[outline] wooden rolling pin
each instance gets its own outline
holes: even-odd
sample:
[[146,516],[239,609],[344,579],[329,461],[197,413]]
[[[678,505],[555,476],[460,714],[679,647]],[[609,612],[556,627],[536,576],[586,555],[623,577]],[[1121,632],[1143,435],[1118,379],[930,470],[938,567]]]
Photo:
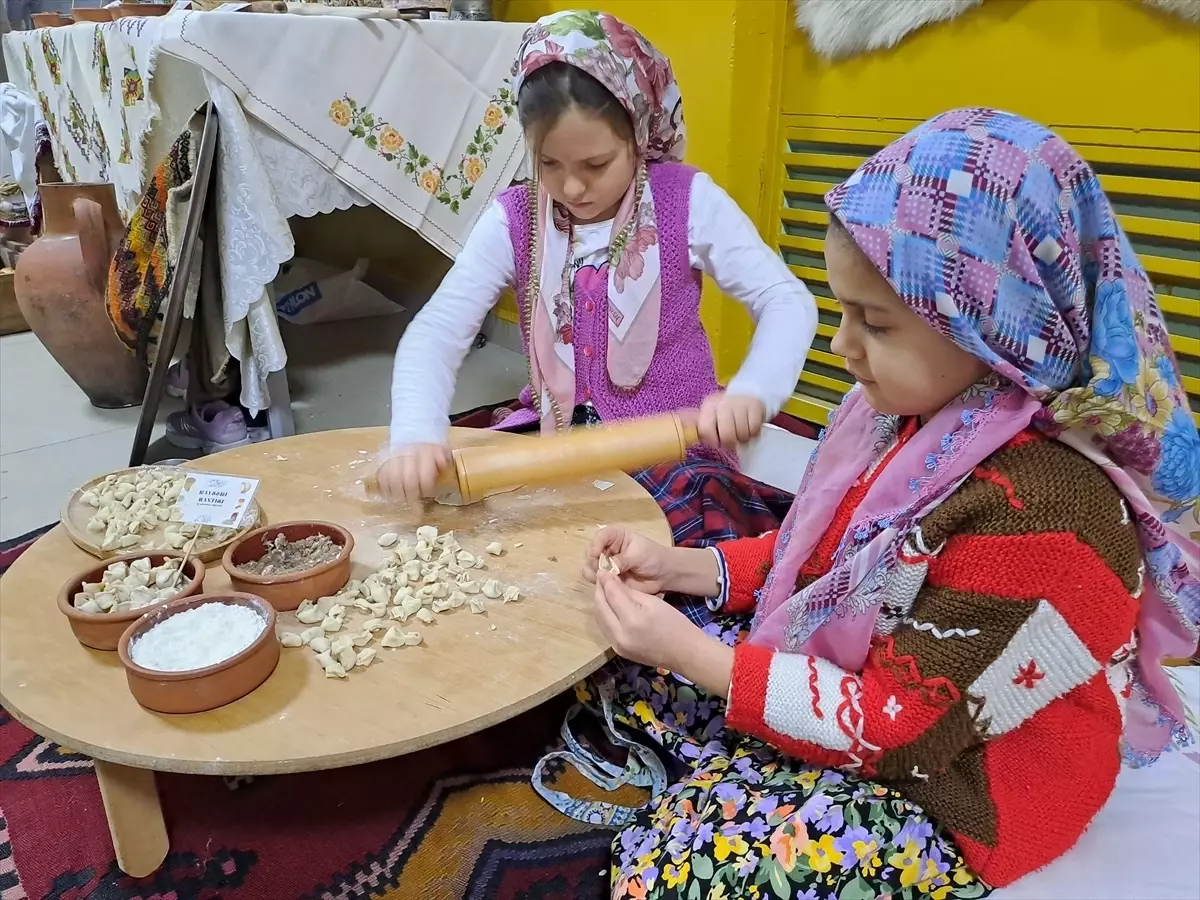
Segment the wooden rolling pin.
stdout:
[[684,459],[687,449],[698,441],[696,426],[673,413],[586,428],[579,428],[548,436],[494,444],[463,447],[453,451],[452,464],[439,478],[438,495],[457,491],[464,503],[476,502],[489,494],[527,484],[556,482],[619,470],[627,472],[659,463]]

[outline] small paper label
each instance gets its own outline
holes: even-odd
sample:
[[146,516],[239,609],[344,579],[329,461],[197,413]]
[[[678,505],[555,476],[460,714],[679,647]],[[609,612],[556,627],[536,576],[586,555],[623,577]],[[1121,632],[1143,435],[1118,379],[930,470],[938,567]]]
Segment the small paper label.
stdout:
[[259,483],[257,479],[202,473],[188,473],[177,502],[183,523],[238,529],[250,507]]

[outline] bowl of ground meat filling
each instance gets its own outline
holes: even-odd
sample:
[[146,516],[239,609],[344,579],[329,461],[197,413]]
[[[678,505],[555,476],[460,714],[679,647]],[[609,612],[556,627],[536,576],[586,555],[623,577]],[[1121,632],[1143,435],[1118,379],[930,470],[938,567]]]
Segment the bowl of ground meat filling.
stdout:
[[336,593],[349,581],[351,553],[354,545],[353,536],[339,525],[319,521],[295,521],[268,526],[249,533],[226,549],[221,563],[235,590],[264,597],[278,611],[293,611],[305,600],[316,600]]

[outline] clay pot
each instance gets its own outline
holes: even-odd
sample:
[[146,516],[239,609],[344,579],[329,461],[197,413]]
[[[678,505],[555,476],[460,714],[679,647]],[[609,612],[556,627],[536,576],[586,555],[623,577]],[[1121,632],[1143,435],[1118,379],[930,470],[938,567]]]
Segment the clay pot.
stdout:
[[111,14],[114,20],[122,18],[135,17],[163,16],[170,12],[171,5],[152,3],[124,3],[119,6],[110,8]]
[[112,184],[41,184],[40,188],[44,217],[44,234],[22,253],[16,268],[15,294],[25,320],[49,352],[88,397],[92,405],[101,408],[124,408],[141,404],[149,374],[117,336],[106,312],[105,293],[110,262],[124,232]]
[[[279,611],[293,611],[305,600],[314,601],[322,597],[336,594],[350,580],[350,563],[354,542],[353,536],[345,529],[332,523],[313,521],[295,521],[265,527],[251,532],[227,548],[222,559],[222,565],[236,591],[242,591],[263,597]],[[339,556],[333,560],[306,570],[287,574],[264,577],[243,571],[238,566],[263,558],[270,543],[280,534],[289,542],[298,541],[317,534],[324,534],[342,548]]]
[[[242,698],[263,684],[276,668],[280,655],[280,643],[275,631],[276,613],[269,603],[259,597],[240,593],[228,592],[202,595],[169,601],[129,626],[120,639],[118,654],[126,672],[129,689],[139,704],[152,711],[170,714],[190,714],[214,709]],[[234,604],[251,607],[265,619],[265,629],[249,647],[227,660],[201,669],[173,672],[146,669],[133,662],[128,652],[131,642],[170,616],[208,603]]]
[[182,590],[170,600],[129,612],[96,614],[84,612],[74,607],[74,597],[82,588],[82,583],[100,581],[103,573],[109,566],[119,562],[129,563],[148,556],[154,566],[160,565],[169,558],[183,558],[183,553],[130,553],[105,560],[72,577],[61,588],[57,597],[57,606],[68,619],[75,637],[83,646],[102,651],[115,651],[125,630],[140,617],[172,601],[200,594],[205,574],[205,567],[194,557],[188,560],[187,567],[181,578]]
[[72,17],[76,23],[86,22],[97,23],[103,23],[110,22],[114,19],[109,9],[102,7],[97,8],[76,8],[72,10]]
[[66,26],[72,24],[71,19],[56,12],[51,13],[35,13],[31,15],[32,22],[35,28],[53,28]]

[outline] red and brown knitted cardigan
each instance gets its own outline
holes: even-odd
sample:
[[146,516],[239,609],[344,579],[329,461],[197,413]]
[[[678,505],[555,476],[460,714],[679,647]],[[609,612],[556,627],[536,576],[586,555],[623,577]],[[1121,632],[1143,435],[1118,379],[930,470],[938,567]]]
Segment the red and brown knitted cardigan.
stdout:
[[[811,764],[845,768],[898,789],[955,836],[969,866],[986,882],[1001,887],[1057,858],[1072,847],[1112,792],[1120,763],[1120,738],[1143,568],[1139,541],[1123,499],[1103,471],[1071,449],[1028,430],[989,458],[956,492],[921,522],[919,538],[906,543],[900,568],[889,584],[867,662],[861,672],[847,672],[825,660],[744,643],[737,647],[726,723]],[[722,543],[719,548],[728,575],[725,613],[750,613],[770,566],[776,534]],[[876,472],[847,495],[839,514],[799,575],[801,586],[827,571],[838,540]]]

